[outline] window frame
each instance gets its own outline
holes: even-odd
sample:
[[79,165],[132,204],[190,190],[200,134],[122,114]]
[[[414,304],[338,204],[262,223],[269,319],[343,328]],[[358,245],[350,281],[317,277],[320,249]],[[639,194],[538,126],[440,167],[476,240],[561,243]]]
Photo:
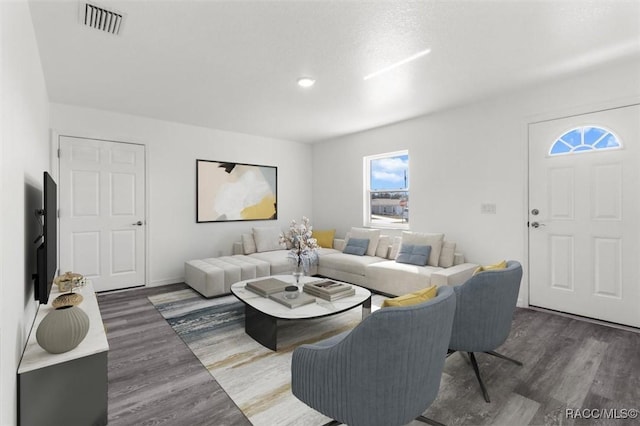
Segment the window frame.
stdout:
[[[371,194],[382,192],[406,192],[410,202],[410,160],[409,149],[365,156],[363,158],[363,226],[370,228],[410,230],[409,212],[407,215],[407,221],[402,223],[380,223],[371,221]],[[397,157],[407,155],[407,183],[406,188],[399,188],[386,190],[373,190],[371,187],[371,162],[374,160]]]
[[[590,153],[624,149],[624,144],[618,135],[607,127],[593,124],[588,124],[571,128],[561,133],[551,144],[548,151],[547,156],[552,157]],[[597,129],[603,131],[603,135],[591,144],[585,144],[585,129]],[[577,130],[579,131],[581,140],[579,145],[574,145],[562,138]],[[617,146],[597,147],[596,145],[609,135],[612,136],[617,144]],[[562,143],[569,149],[567,151],[553,152],[557,144]],[[583,149],[583,147],[590,147],[587,149]]]

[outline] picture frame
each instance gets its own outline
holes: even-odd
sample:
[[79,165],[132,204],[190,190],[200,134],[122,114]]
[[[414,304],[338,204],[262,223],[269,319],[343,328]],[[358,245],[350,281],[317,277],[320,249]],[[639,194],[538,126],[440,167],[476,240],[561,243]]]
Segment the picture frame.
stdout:
[[244,163],[196,159],[196,223],[268,220],[277,220],[277,167]]

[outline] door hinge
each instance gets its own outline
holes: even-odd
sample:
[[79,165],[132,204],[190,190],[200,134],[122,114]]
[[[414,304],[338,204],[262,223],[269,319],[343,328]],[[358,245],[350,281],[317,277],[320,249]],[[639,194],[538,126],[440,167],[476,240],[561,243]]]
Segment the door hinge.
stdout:
[[61,156],[61,151],[58,147],[57,152],[57,157],[60,158]]

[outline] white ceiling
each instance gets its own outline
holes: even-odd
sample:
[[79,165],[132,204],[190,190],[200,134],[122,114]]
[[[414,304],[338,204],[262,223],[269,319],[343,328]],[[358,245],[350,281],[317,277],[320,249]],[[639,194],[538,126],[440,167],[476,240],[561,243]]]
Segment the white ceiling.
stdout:
[[[51,102],[65,103],[244,133],[305,142],[313,142],[425,114],[559,76],[640,56],[640,0],[556,1],[291,1],[131,1],[99,0],[96,4],[126,13],[126,19],[119,37],[81,26],[78,17],[79,1],[30,1],[32,16]],[[363,76],[405,58],[429,47],[431,54],[365,82]],[[318,81],[312,89],[302,89],[295,84],[299,76],[311,76]]]

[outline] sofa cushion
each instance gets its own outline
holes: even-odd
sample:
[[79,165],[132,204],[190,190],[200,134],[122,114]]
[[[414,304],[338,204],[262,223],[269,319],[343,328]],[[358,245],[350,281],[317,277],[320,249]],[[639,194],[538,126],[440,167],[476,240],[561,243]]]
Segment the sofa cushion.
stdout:
[[402,241],[402,237],[393,237],[393,239],[387,258],[393,260],[396,258]]
[[455,254],[456,244],[455,242],[443,241],[441,252],[438,264],[438,266],[445,267],[445,268],[450,267],[454,265]]
[[320,265],[324,268],[346,272],[357,275],[364,276],[366,267],[372,264],[383,261],[382,259],[374,256],[355,256],[343,253],[336,253],[334,254],[328,254],[320,257]]
[[429,257],[431,250],[431,246],[427,245],[423,245],[403,244],[396,258],[396,262],[405,263],[411,264],[419,266],[425,266]]
[[422,289],[430,285],[432,274],[442,270],[444,268],[428,266],[418,266],[410,264],[399,263],[393,260],[388,260],[369,265],[366,269],[366,275],[367,287],[375,290],[394,295],[402,295]]
[[280,244],[279,240],[280,236],[280,230],[276,227],[254,227],[253,230],[253,236],[256,246],[256,251],[260,253],[263,252],[278,250],[282,250],[284,247]]
[[381,235],[379,239],[378,244],[375,255],[382,258],[387,258],[388,253],[393,240],[391,236],[383,235]]
[[330,254],[341,253],[341,252],[342,251],[331,248],[323,248],[321,247],[316,250],[316,252],[319,257]]
[[380,235],[380,229],[373,229],[357,228],[353,227],[347,235],[347,245],[350,238],[369,239],[369,244],[365,255],[371,256],[375,256],[378,243]]
[[289,256],[289,251],[281,249],[280,250],[276,250],[264,252],[257,252],[248,256],[265,261],[270,264],[270,275],[283,274],[281,273],[288,274],[292,272],[294,268],[294,261]]
[[316,238],[319,247],[326,248],[333,248],[333,242],[335,235],[335,229],[330,230],[312,230],[312,238]]
[[355,255],[362,256],[366,253],[368,246],[370,242],[369,239],[363,238],[350,238],[347,243],[342,253]]
[[441,251],[444,234],[440,233],[423,233],[404,231],[402,233],[402,239],[401,248],[403,244],[424,245],[430,245],[432,248],[428,260],[427,265],[432,266],[439,266],[439,259]]
[[241,235],[242,244],[243,248],[243,253],[247,255],[250,254],[256,253],[257,249],[256,246],[255,241],[252,234],[247,233]]
[[437,295],[437,291],[438,287],[434,285],[424,289],[414,292],[393,298],[384,300],[382,307],[390,307],[409,306],[425,302],[432,299]]

